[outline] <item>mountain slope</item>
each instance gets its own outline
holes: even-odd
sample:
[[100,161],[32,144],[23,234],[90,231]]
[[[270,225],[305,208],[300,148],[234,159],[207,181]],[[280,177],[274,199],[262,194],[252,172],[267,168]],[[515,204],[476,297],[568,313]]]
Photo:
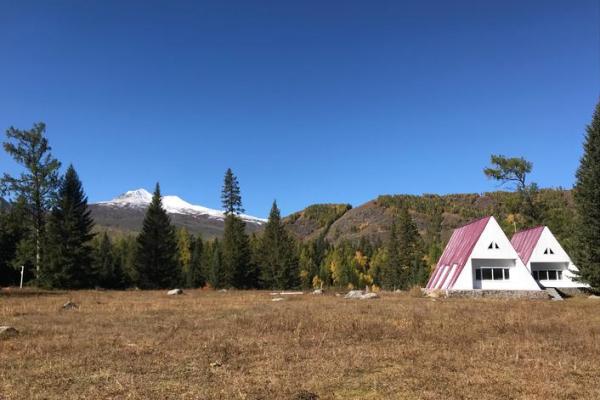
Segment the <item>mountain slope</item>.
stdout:
[[[152,194],[143,188],[137,190],[129,191],[112,200],[91,204],[90,208],[98,230],[104,230],[124,232],[140,232],[146,209],[152,200]],[[222,211],[191,204],[176,196],[163,196],[163,206],[171,218],[173,224],[179,227],[186,227],[191,233],[200,234],[206,238],[218,237],[223,233],[225,215]],[[246,222],[247,232],[256,232],[266,220],[260,218],[247,215],[239,216]]]
[[[392,222],[399,208],[406,204],[421,234],[425,236],[428,230],[436,230],[432,227],[436,214],[441,218],[441,240],[446,242],[454,229],[475,219],[488,215],[496,216],[508,235],[514,231],[515,226],[519,229],[524,227],[519,215],[517,193],[500,191],[480,194],[422,195],[384,195],[354,208],[349,207],[342,212],[322,211],[326,207],[339,209],[340,205],[323,205],[311,206],[304,210],[293,214],[283,219],[287,227],[298,239],[309,240],[322,235],[330,242],[336,243],[347,240],[358,241],[362,238],[378,241],[386,241]],[[555,235],[568,243],[572,238],[574,208],[571,191],[559,189],[542,189],[538,195],[537,201],[543,209],[543,223],[549,226]],[[335,217],[325,223],[318,217],[326,214]],[[318,213],[310,210],[318,206],[322,212]]]

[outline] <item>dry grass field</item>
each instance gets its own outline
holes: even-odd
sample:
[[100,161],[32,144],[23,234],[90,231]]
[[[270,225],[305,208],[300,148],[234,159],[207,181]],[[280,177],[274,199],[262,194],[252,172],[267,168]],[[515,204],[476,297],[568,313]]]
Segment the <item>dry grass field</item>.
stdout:
[[[168,296],[163,292],[113,292],[87,291],[39,295],[0,295],[0,325],[12,325],[20,331],[17,337],[0,340],[0,399],[294,399],[302,389],[316,394],[322,399],[600,399],[600,301],[581,298],[560,302],[512,300],[425,299],[401,294],[383,294],[381,300],[347,300],[333,295],[292,297],[280,302],[272,302],[268,292],[218,292],[197,290],[181,296]],[[80,309],[62,310],[61,305],[71,298]]]

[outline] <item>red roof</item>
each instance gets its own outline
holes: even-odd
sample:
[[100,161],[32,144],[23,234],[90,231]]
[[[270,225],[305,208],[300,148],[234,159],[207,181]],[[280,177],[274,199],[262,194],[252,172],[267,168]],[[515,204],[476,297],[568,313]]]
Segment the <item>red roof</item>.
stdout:
[[525,265],[528,263],[534,249],[544,229],[544,226],[540,226],[533,228],[518,232],[511,238],[511,243],[517,252],[519,256]]
[[451,288],[457,280],[482,233],[492,217],[489,216],[470,223],[460,228],[455,229],[426,287],[432,289]]

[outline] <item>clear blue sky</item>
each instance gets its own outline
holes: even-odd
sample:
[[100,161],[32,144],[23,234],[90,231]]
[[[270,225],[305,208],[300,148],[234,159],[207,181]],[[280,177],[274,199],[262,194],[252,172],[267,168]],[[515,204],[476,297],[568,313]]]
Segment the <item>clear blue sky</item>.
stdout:
[[[127,190],[161,183],[164,193],[178,195],[191,202],[217,208],[224,169],[230,166],[239,177],[247,213],[265,217],[275,197],[285,215],[317,202],[348,202],[356,206],[381,194],[479,192],[496,189],[482,174],[491,153],[526,157],[535,164],[532,179],[545,187],[571,187],[581,151],[582,136],[600,94],[600,4],[599,0],[555,1],[336,1],[38,1],[0,1],[0,128],[29,128],[35,121],[44,121],[56,157],[76,166],[91,201],[107,200]],[[15,164],[2,152],[0,171],[16,172]]]

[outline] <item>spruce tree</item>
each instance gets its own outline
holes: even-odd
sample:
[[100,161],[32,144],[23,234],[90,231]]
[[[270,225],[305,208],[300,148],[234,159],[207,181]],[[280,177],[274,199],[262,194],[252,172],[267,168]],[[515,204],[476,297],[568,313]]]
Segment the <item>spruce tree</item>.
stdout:
[[232,172],[231,168],[228,168],[225,174],[221,197],[224,211],[226,215],[238,215],[244,212],[239,184],[237,177]]
[[[17,257],[19,244],[28,234],[26,222],[26,211],[23,199],[19,199],[15,204],[0,209],[0,286],[10,286],[19,284],[20,276],[20,267],[22,263],[18,262]],[[25,265],[25,277],[30,276],[31,265]]]
[[205,254],[207,255],[206,272],[205,274],[207,282],[211,287],[216,288],[220,288],[226,286],[224,282],[225,282],[223,270],[221,245],[218,239],[214,239],[211,245],[207,247]]
[[96,244],[94,255],[93,267],[94,273],[98,278],[98,285],[103,288],[114,289],[121,289],[126,287],[127,282],[119,261],[116,254],[115,249],[107,233],[105,231],[100,237]]
[[222,192],[222,203],[225,214],[225,224],[221,248],[221,254],[222,280],[220,284],[225,287],[247,288],[255,287],[257,283],[257,278],[255,269],[251,266],[251,256],[249,244],[249,239],[245,231],[245,223],[237,216],[244,211],[238,181],[229,168],[226,172]]
[[204,254],[204,243],[200,235],[194,239],[192,246],[192,253],[190,263],[190,267],[188,275],[187,274],[186,285],[189,287],[196,288],[204,286],[206,282],[204,272],[205,269],[203,264]]
[[299,285],[299,278],[298,259],[296,253],[296,246],[292,238],[287,232],[281,220],[280,212],[274,200],[269,216],[268,220],[261,238],[259,250],[259,268],[263,287],[275,289],[285,289],[294,288]]
[[576,174],[576,182],[574,190],[574,197],[578,214],[577,244],[576,259],[579,270],[579,276],[581,280],[588,283],[596,289],[600,289],[600,103],[597,104],[591,124],[587,126],[584,144],[584,153],[580,161],[580,165]]
[[384,265],[381,266],[380,279],[382,287],[386,289],[395,289],[401,287],[402,273],[402,267],[399,252],[400,247],[396,222],[394,219],[391,226],[389,238],[386,247],[386,251],[387,257]]
[[94,235],[92,231],[94,224],[87,203],[87,198],[84,193],[81,182],[74,168],[70,165],[63,178],[58,194],[58,200],[48,219],[44,256],[45,266],[40,270],[39,281],[42,286],[57,288],[78,288],[93,287],[98,284],[98,278],[92,269],[92,248],[90,242]]
[[180,281],[180,276],[177,258],[177,241],[174,228],[166,211],[163,209],[159,184],[157,182],[151,203],[146,212],[142,229],[137,238],[137,247],[135,263],[137,274],[137,283],[140,288],[147,289],[169,288],[177,285]]
[[28,217],[27,222],[30,232],[28,239],[29,243],[25,243],[20,246],[21,250],[27,250],[32,253],[28,255],[29,260],[35,267],[36,273],[39,273],[46,216],[56,198],[56,192],[60,184],[59,174],[60,162],[51,155],[51,148],[45,135],[45,123],[36,123],[31,130],[19,130],[12,127],[7,130],[6,134],[8,141],[3,143],[5,151],[19,164],[25,168],[25,172],[16,177],[6,174],[0,179],[1,192],[13,194],[13,198],[22,198],[25,203]]

